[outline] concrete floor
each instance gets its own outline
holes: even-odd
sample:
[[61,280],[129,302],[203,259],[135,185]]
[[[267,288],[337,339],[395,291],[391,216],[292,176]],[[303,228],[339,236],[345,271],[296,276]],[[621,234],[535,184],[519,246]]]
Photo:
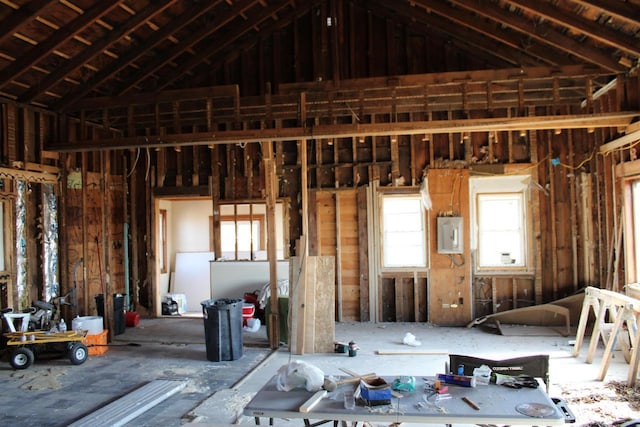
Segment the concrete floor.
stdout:
[[[169,379],[184,380],[187,384],[183,390],[126,425],[133,426],[177,426],[189,423],[206,425],[225,424],[253,424],[255,420],[241,415],[242,409],[256,391],[283,365],[294,359],[300,359],[319,367],[327,375],[340,375],[342,367],[358,372],[375,372],[380,375],[407,374],[425,376],[443,372],[448,353],[459,353],[497,359],[543,353],[551,356],[551,396],[563,397],[568,387],[593,386],[600,367],[599,357],[591,364],[585,364],[586,345],[578,358],[571,357],[573,337],[564,337],[552,330],[528,327],[507,328],[509,335],[497,335],[479,328],[449,328],[413,323],[385,324],[337,323],[335,336],[338,341],[356,341],[360,348],[356,357],[338,353],[292,356],[284,347],[274,352],[269,349],[264,326],[256,333],[244,333],[243,356],[236,361],[212,362],[206,359],[203,320],[196,318],[172,317],[156,319],[142,319],[138,327],[126,329],[125,333],[115,337],[104,356],[91,356],[83,365],[72,366],[67,359],[41,358],[25,371],[12,370],[5,356],[0,367],[0,417],[5,425],[36,426],[64,426],[121,397],[154,379]],[[620,353],[611,362],[606,379],[626,381],[628,367]],[[377,350],[430,351],[431,355],[378,355]],[[406,332],[412,333],[422,344],[418,347],[410,347],[401,343]],[[300,421],[277,420],[276,425],[301,425]]]

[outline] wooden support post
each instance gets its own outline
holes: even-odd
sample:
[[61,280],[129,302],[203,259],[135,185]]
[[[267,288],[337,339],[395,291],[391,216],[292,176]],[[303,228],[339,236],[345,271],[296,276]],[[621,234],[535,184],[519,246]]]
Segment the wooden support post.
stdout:
[[491,283],[492,303],[492,313],[496,313],[497,311],[497,300],[496,277],[492,276],[490,279]]
[[[572,170],[569,174],[570,205],[571,237],[572,261],[573,285],[574,291],[577,291],[579,287],[579,273],[578,250],[578,225],[577,200],[577,192],[576,188],[577,182],[575,174],[577,170]],[[573,130],[567,130],[569,157],[569,163],[573,162],[575,157],[573,137]]]
[[262,144],[263,150],[263,162],[265,178],[265,188],[267,228],[267,256],[269,261],[270,281],[270,301],[271,305],[270,328],[270,345],[272,349],[278,348],[280,341],[279,327],[280,323],[279,314],[277,276],[277,270],[275,217],[277,182],[273,157],[273,146],[271,142],[266,142]]
[[87,171],[88,153],[83,152],[80,154],[81,158],[81,183],[82,181],[81,196],[82,226],[82,234],[83,258],[85,261],[83,267],[83,281],[85,285],[83,289],[83,307],[85,313],[89,313],[89,302],[91,293],[87,275],[88,271],[87,267],[87,263],[89,259],[90,244],[93,244],[89,235],[88,230],[89,222],[88,215],[86,215],[88,203],[87,187],[88,169]]
[[413,284],[414,306],[414,322],[420,322],[420,302],[421,290],[419,285],[420,281],[417,271],[413,271]]
[[398,179],[400,174],[399,169],[399,156],[398,135],[392,135],[390,138],[391,163],[391,183],[394,187],[397,186]]
[[367,322],[371,320],[370,292],[369,287],[369,270],[370,266],[369,257],[369,248],[368,205],[367,195],[368,187],[362,186],[357,189],[358,241],[359,242],[358,249],[359,271],[360,321]]
[[[201,148],[198,144],[191,147],[192,151],[191,168],[192,168],[191,181],[191,185],[194,187],[198,187],[200,184],[200,178],[198,173],[200,166],[200,158]],[[197,127],[194,125],[192,128],[192,132],[197,132]]]
[[405,316],[404,304],[404,300],[403,277],[400,275],[395,275],[393,279],[395,291],[395,314],[396,322],[402,322],[406,321]]
[[[536,304],[542,304],[542,283],[543,279],[542,266],[541,230],[538,221],[532,221],[532,229],[534,245],[534,299]],[[530,158],[532,164],[538,164],[538,133],[530,130],[529,135]],[[540,207],[540,192],[536,196],[532,197],[531,203],[531,207],[533,218],[541,218]],[[531,174],[531,178],[536,184],[539,180],[538,168],[533,168]],[[535,115],[534,107],[529,107],[529,116]]]
[[129,228],[131,236],[130,240],[131,244],[131,277],[130,281],[132,298],[132,310],[137,309],[140,303],[139,294],[140,270],[139,267],[139,239],[138,218],[138,175],[134,169],[135,165],[135,160],[131,152],[130,164],[132,169],[129,181],[128,190],[130,208],[129,212],[130,224]]
[[[557,223],[555,205],[555,172],[551,157],[548,162],[549,177],[549,181],[551,184],[549,190],[550,204],[549,202],[550,210],[549,214],[550,218],[549,221],[551,225],[550,229],[551,239],[551,246],[550,250],[552,254],[558,254],[557,235]],[[553,290],[553,299],[557,299],[558,285],[558,263],[557,256],[551,256],[552,266],[552,276],[551,278]],[[547,141],[547,153],[553,153],[552,141],[553,135],[548,131],[546,131]]]
[[335,220],[336,262],[336,287],[337,321],[342,322],[342,305],[343,301],[341,268],[340,267],[342,263],[342,245],[341,238],[342,240],[341,225],[341,201],[340,192],[338,191],[335,195]]

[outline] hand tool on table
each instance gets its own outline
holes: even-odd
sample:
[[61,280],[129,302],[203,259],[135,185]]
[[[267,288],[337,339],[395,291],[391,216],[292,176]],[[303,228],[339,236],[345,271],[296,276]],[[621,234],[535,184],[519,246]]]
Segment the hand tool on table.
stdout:
[[330,392],[335,391],[338,385],[351,383],[358,382],[362,379],[372,378],[376,377],[376,373],[370,373],[362,375],[359,375],[341,368],[345,373],[349,373],[353,377],[344,379],[338,381],[334,381],[326,377],[322,388]]

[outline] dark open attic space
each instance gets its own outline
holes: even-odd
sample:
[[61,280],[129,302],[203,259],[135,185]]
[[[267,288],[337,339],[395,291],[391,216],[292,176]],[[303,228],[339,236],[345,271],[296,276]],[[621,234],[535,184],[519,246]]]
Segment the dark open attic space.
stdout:
[[[0,0],[0,167],[3,234],[0,305],[25,308],[34,301],[74,292],[78,303],[64,314],[96,315],[95,294],[105,294],[105,320],[112,325],[113,294],[126,294],[126,309],[149,317],[162,316],[162,300],[168,294],[186,294],[190,312],[199,312],[199,298],[241,297],[270,282],[272,298],[279,280],[292,278],[304,294],[292,296],[291,310],[314,303],[325,308],[323,318],[301,318],[298,336],[331,339],[325,326],[335,322],[424,322],[459,327],[485,315],[554,302],[591,286],[625,294],[625,286],[640,281],[640,242],[637,238],[640,171],[636,145],[640,137],[640,2],[636,0],[409,0],[218,0],[99,1],[83,0]],[[263,274],[221,294],[209,270],[219,268],[218,258],[240,269],[223,273],[237,279],[262,262]],[[205,267],[198,278],[181,277],[180,264],[197,253]],[[276,259],[295,265],[300,276],[277,273]],[[241,228],[246,226],[251,239],[241,242]]]

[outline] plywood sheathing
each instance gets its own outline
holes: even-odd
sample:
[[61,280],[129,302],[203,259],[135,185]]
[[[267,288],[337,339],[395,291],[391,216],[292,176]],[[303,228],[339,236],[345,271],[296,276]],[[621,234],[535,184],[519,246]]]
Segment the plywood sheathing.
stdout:
[[[293,354],[333,353],[335,330],[335,262],[334,257],[322,256],[308,256],[306,260],[299,257],[291,257],[290,262],[290,349]],[[306,269],[300,268],[304,261]],[[301,272],[305,274],[305,278],[300,277]],[[306,286],[299,285],[306,280]]]
[[[469,210],[469,170],[432,169],[428,170],[429,189],[433,206],[427,215],[431,230],[437,230],[437,215],[450,215],[463,216],[463,253],[459,255],[438,254],[437,249],[437,233],[433,232],[429,237],[429,251],[431,255],[430,263],[431,267],[429,285],[429,321],[439,325],[465,325],[471,320],[472,314],[471,283],[471,260],[469,234],[470,227]],[[456,256],[456,262],[451,258]]]

